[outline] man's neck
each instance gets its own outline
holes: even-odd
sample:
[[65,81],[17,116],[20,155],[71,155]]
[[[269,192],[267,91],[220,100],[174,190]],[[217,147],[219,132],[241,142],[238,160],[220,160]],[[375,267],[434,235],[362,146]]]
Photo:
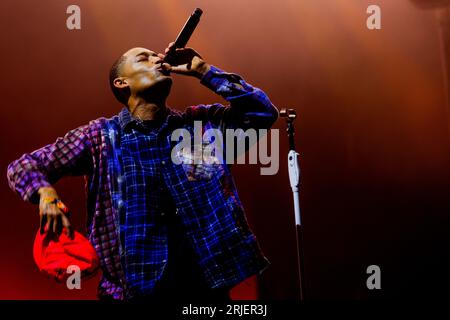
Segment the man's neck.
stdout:
[[129,110],[132,116],[138,119],[143,120],[162,120],[166,115],[167,107],[165,103],[165,100],[160,102],[150,102],[139,99],[134,99],[130,98],[128,104]]

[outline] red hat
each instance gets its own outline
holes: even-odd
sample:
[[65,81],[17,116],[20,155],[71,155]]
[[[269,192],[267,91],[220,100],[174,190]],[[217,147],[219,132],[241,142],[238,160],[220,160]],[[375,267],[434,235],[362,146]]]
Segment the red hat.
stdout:
[[73,239],[70,239],[64,232],[59,236],[57,240],[52,240],[47,237],[47,231],[43,234],[38,231],[35,239],[33,252],[34,259],[40,271],[46,273],[60,282],[66,277],[70,276],[71,272],[67,273],[67,268],[72,265],[78,266],[81,271],[81,275],[84,277],[92,275],[96,272],[99,266],[99,260],[95,250],[87,238],[75,231]]

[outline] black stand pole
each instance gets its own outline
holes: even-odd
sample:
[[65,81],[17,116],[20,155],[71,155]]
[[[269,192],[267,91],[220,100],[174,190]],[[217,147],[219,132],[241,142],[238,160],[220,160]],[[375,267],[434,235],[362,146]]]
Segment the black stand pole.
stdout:
[[295,134],[294,121],[296,118],[295,110],[291,109],[283,109],[280,113],[281,117],[285,117],[287,124],[287,131],[289,142],[288,164],[290,184],[293,194],[296,229],[297,251],[298,273],[299,279],[300,301],[304,301],[304,283],[303,246],[303,232],[301,222],[300,202],[299,197],[300,173],[300,168],[298,160],[299,154],[295,151],[294,132]]

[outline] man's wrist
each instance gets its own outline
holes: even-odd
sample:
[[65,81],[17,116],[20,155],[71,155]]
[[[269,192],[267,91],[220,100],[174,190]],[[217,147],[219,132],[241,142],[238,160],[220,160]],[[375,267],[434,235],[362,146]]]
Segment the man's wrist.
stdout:
[[196,76],[198,79],[202,79],[205,74],[211,69],[211,67],[208,63],[204,62],[202,62],[198,67],[196,71]]
[[46,197],[58,199],[59,198],[57,193],[55,189],[52,187],[41,187],[40,189],[39,187],[38,193],[41,198]]

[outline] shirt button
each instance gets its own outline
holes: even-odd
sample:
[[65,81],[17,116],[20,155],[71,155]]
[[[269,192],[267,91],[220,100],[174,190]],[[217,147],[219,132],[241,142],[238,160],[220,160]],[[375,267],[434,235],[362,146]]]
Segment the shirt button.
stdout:
[[163,164],[164,166],[166,163],[164,160],[160,162]]
[[123,200],[119,200],[118,202],[118,206],[119,208],[123,208],[124,207],[124,203]]
[[165,259],[161,261],[164,263],[166,263],[168,261]]
[[119,184],[123,183],[124,179],[123,176],[119,176],[118,179],[117,178]]
[[165,212],[161,212],[161,216],[165,216]]

